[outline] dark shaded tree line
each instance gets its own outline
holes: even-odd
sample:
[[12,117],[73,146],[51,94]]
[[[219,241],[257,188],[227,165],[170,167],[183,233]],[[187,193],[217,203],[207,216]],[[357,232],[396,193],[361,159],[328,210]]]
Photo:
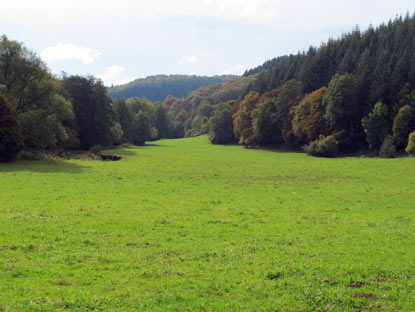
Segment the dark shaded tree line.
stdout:
[[[2,36],[0,40],[0,161],[14,160],[21,150],[45,150],[57,148],[74,149],[80,148],[86,150],[95,145],[110,146],[128,142],[136,144],[143,144],[146,140],[169,136],[170,127],[167,117],[167,113],[163,107],[145,100],[135,99],[126,102],[126,112],[131,116],[125,117],[122,113],[122,109],[118,109],[118,102],[114,103],[107,94],[107,90],[101,81],[92,77],[73,76],[57,78],[51,75],[44,63],[31,51],[22,44]],[[132,119],[131,123],[125,122],[127,118]]]

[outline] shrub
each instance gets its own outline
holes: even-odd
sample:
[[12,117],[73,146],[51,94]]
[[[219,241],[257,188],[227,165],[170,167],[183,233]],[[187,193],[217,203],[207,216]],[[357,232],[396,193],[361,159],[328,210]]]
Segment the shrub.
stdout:
[[23,150],[18,153],[17,158],[19,160],[41,160],[45,158],[43,154],[39,152],[32,152]]
[[320,157],[335,157],[338,155],[339,149],[339,144],[337,140],[332,135],[325,137],[320,135],[320,137],[305,147],[305,150],[309,156],[310,155]]
[[408,154],[410,154],[415,155],[415,131],[411,133],[410,134],[408,140],[408,144],[405,150]]
[[396,147],[394,143],[394,138],[390,136],[388,136],[383,142],[380,148],[379,152],[379,156],[383,158],[391,158],[395,157],[396,151]]
[[202,135],[202,134],[199,130],[191,129],[187,131],[186,131],[185,135],[186,139],[188,137],[196,137]]
[[94,155],[99,156],[101,156],[102,152],[102,148],[101,145],[97,144],[99,145],[95,145],[90,148],[89,152]]

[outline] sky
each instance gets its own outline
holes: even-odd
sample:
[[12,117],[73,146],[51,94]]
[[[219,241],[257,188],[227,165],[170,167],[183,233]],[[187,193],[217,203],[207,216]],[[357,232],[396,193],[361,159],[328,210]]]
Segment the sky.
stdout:
[[0,0],[0,35],[4,34],[11,40],[22,42],[45,62],[52,73],[58,75],[62,72],[69,74],[92,75],[101,79],[107,86],[125,83],[135,79],[158,74],[194,74],[198,75],[241,74],[247,69],[255,67],[274,57],[306,50],[311,46],[317,46],[331,38],[337,38],[359,26],[363,31],[371,25],[376,26],[396,16],[415,13],[415,0],[315,0],[311,1],[297,0],[91,0]]

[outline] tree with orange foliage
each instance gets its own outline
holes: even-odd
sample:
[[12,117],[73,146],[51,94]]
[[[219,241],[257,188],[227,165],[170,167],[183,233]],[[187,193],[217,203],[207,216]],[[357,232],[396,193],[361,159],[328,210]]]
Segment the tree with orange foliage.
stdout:
[[245,97],[239,105],[239,108],[233,116],[233,121],[235,138],[239,140],[239,144],[246,146],[253,144],[253,137],[252,118],[251,113],[255,108],[258,102],[259,98],[259,94],[256,92],[251,92],[245,96]]
[[305,96],[295,110],[295,116],[293,122],[293,131],[296,137],[304,141],[310,142],[316,140],[319,136],[328,134],[328,125],[326,124],[325,115],[326,107],[323,99],[327,91],[327,87],[323,87]]

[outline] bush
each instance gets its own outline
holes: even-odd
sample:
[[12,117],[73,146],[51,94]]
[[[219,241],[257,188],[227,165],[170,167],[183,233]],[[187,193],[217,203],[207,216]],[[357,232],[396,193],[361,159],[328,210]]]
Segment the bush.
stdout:
[[186,131],[185,135],[186,139],[188,137],[196,137],[202,135],[202,134],[199,130],[191,129],[187,131]]
[[390,136],[388,136],[383,142],[380,148],[379,152],[379,156],[383,158],[391,158],[395,157],[396,151],[396,147],[394,143],[394,138]]
[[41,160],[45,158],[43,154],[39,152],[33,152],[22,150],[24,151],[19,152],[17,156],[17,159],[20,160]]
[[95,145],[90,148],[89,152],[94,155],[99,156],[101,156],[102,152],[102,148],[101,145],[97,144],[99,145]]
[[415,131],[411,133],[410,134],[408,140],[408,144],[405,150],[408,154],[415,155]]
[[304,148],[308,155],[310,155],[320,157],[335,157],[338,155],[339,149],[339,144],[337,140],[331,135],[326,137],[322,136],[321,136],[316,140],[312,142]]

